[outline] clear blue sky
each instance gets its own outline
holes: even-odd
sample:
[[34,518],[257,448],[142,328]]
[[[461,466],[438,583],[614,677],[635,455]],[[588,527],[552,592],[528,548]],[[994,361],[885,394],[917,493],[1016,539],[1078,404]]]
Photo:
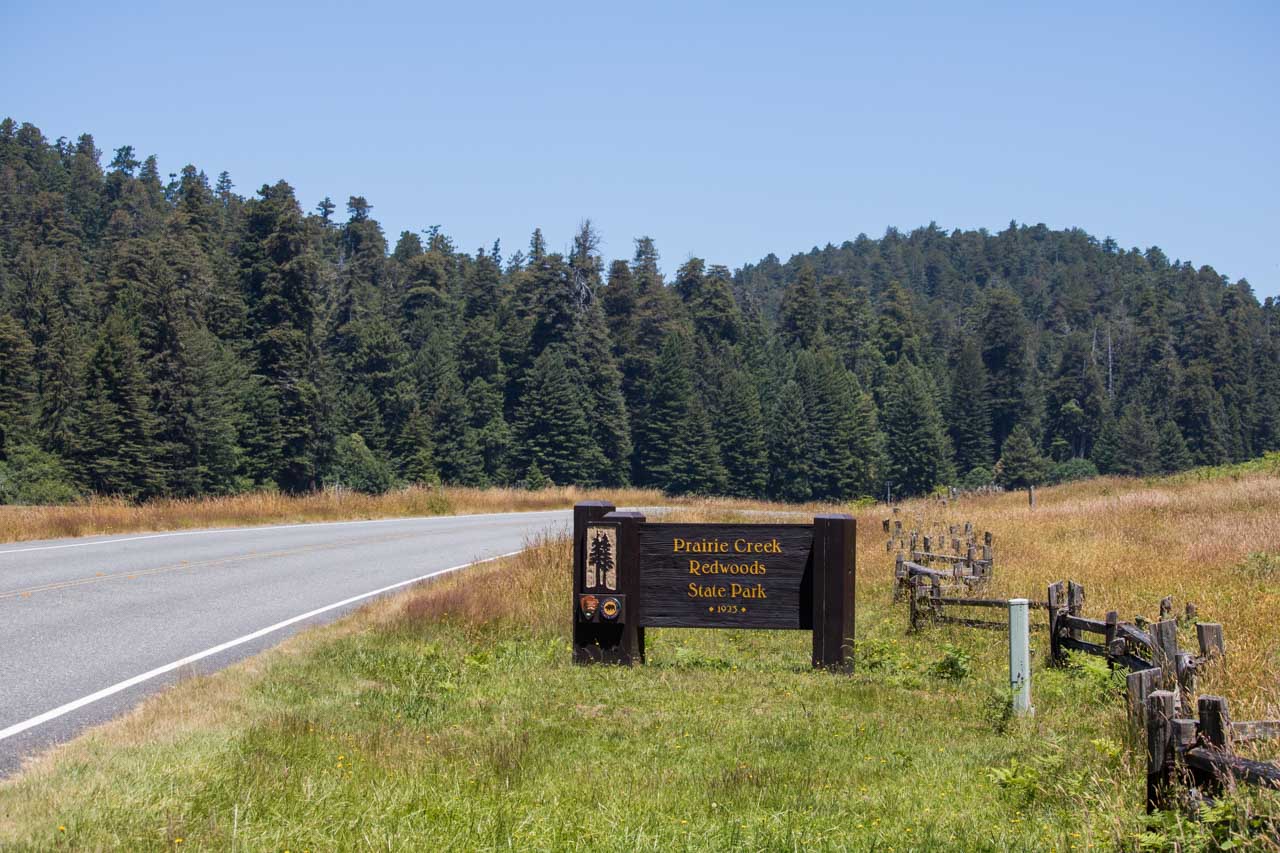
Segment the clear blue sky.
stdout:
[[91,132],[105,152],[126,143],[158,156],[166,174],[191,161],[213,176],[226,168],[243,194],[283,176],[309,209],[327,194],[342,206],[352,193],[367,196],[389,236],[438,224],[468,251],[501,238],[508,254],[541,225],[552,249],[567,247],[577,221],[589,215],[603,232],[607,257],[630,256],[634,236],[652,234],[670,271],[692,253],[734,267],[773,251],[781,256],[894,226],[1002,227],[1012,219],[1088,231],[1250,279],[1260,296],[1280,294],[1280,6],[1273,2],[1113,4],[890,4],[763,4],[373,3],[208,3],[195,12],[178,3],[42,4],[0,0],[2,112],[36,124],[51,138]]

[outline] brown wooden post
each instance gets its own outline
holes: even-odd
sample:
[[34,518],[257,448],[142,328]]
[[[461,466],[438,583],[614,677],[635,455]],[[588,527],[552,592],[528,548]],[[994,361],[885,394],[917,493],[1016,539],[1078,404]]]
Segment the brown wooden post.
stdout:
[[909,579],[909,589],[908,593],[909,607],[909,632],[915,632],[918,630],[919,621],[918,602],[920,587],[920,576],[914,576]]
[[572,599],[573,659],[575,663],[587,663],[599,658],[590,649],[599,647],[601,625],[586,618],[581,610],[580,601],[585,589],[587,546],[587,527],[589,523],[598,521],[617,508],[612,503],[605,501],[585,501],[575,505],[573,511],[573,595]]
[[1198,710],[1201,734],[1206,743],[1214,747],[1225,750],[1230,749],[1232,725],[1226,699],[1218,696],[1204,695],[1198,698]]
[[[1069,581],[1067,588],[1067,610],[1070,615],[1078,617],[1082,615],[1083,606],[1085,595],[1083,586],[1073,581]],[[1069,633],[1070,638],[1079,642],[1084,638],[1081,631],[1073,628]]]
[[813,666],[834,669],[848,669],[852,667],[855,617],[855,574],[856,522],[852,516],[844,514],[823,514],[815,517],[813,527]]
[[1151,813],[1164,807],[1167,801],[1167,792],[1172,781],[1173,757],[1172,743],[1174,730],[1173,725],[1175,697],[1171,691],[1158,690],[1148,696],[1146,725],[1147,737],[1147,812]]
[[619,575],[620,585],[626,597],[622,622],[621,648],[618,662],[626,664],[645,663],[645,635],[643,626],[639,625],[641,594],[640,589],[639,546],[639,531],[646,518],[642,513],[635,511],[609,513],[605,520],[617,520],[620,525],[618,544],[619,556]]
[[1054,666],[1059,665],[1064,657],[1060,646],[1059,625],[1060,612],[1064,607],[1064,583],[1060,581],[1047,586],[1047,605],[1049,622],[1050,646],[1049,665]]
[[1029,485],[1028,490],[1029,506],[1034,509],[1036,506],[1035,485]]
[[1177,685],[1176,657],[1178,652],[1177,643],[1177,625],[1175,620],[1163,620],[1152,626],[1151,633],[1153,644],[1153,664],[1161,671],[1160,684],[1162,690],[1174,690]]
[[1107,650],[1109,665],[1114,666],[1114,661],[1112,658],[1114,654],[1114,646],[1118,637],[1118,611],[1108,611],[1105,616],[1105,635],[1104,644]]
[[1194,691],[1196,669],[1193,656],[1189,652],[1178,651],[1175,656],[1176,677],[1181,697],[1187,702]]
[[1163,621],[1168,619],[1172,616],[1173,608],[1173,600],[1172,596],[1166,596],[1160,601],[1159,610],[1159,621]]
[[1223,633],[1221,623],[1212,623],[1198,622],[1196,625],[1197,637],[1200,648],[1201,656],[1206,659],[1220,658],[1224,653]]
[[903,591],[907,583],[907,571],[905,567],[905,558],[903,553],[899,552],[896,556],[895,562],[894,579],[893,601],[900,601]]
[[1158,687],[1159,671],[1155,669],[1148,669],[1130,673],[1126,679],[1126,688],[1130,721],[1137,730],[1145,732],[1146,710],[1147,697]]

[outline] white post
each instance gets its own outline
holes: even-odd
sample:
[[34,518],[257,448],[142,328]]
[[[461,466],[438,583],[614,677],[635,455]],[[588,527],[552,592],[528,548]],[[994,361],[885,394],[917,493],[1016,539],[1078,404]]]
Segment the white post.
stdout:
[[1034,713],[1031,701],[1031,670],[1029,640],[1029,603],[1027,599],[1012,599],[1008,601],[1009,609],[1009,642],[1010,684],[1013,691],[1013,709],[1016,716],[1030,715]]

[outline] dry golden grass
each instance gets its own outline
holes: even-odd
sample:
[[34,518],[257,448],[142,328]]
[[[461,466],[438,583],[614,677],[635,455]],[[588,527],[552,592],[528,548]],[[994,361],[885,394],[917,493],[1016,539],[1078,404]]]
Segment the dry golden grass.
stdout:
[[166,530],[395,517],[555,509],[569,507],[579,501],[605,497],[630,505],[656,504],[664,501],[660,492],[634,489],[602,491],[563,486],[536,491],[508,488],[483,489],[459,487],[428,488],[412,487],[378,496],[332,490],[303,495],[258,492],[232,496],[196,499],[160,499],[141,504],[102,498],[64,506],[0,506],[0,542]]
[[[849,680],[807,670],[807,639],[778,632],[653,632],[649,668],[627,673],[568,665],[571,553],[566,539],[535,540],[524,553],[381,598],[341,622],[297,635],[265,654],[149,698],[138,710],[51,751],[0,785],[0,847],[37,850],[61,842],[87,849],[130,847],[224,849],[240,837],[245,850],[329,845],[637,849],[827,846],[838,849],[955,847],[959,838],[984,849],[1135,847],[1141,829],[1141,748],[1124,749],[1123,699],[1113,687],[1067,671],[1038,671],[1036,718],[1006,731],[990,727],[983,698],[1003,680],[1003,638],[997,633],[938,627],[907,637],[905,606],[891,604],[892,562],[880,530],[885,507],[858,508],[858,631],[889,650],[889,668],[864,666]],[[1228,696],[1236,719],[1280,717],[1280,609],[1269,562],[1241,568],[1249,553],[1280,553],[1280,471],[1204,480],[1102,480],[1043,490],[1033,511],[1022,493],[903,504],[903,524],[972,522],[996,535],[995,576],[988,595],[1043,598],[1046,584],[1070,577],[1087,587],[1086,614],[1154,615],[1161,596],[1196,602],[1203,619],[1223,622],[1229,656],[1202,679],[1201,690]],[[564,767],[642,771],[682,797],[653,798],[637,813],[642,784],[603,805],[624,835],[592,838],[602,807],[598,788],[576,789]],[[927,675],[948,641],[973,653],[973,676],[954,684]],[[991,780],[993,771],[1042,761],[1046,776],[1032,781],[1033,807]],[[665,517],[693,521],[726,520],[735,510],[726,500],[687,500]],[[577,745],[582,718],[610,733],[606,760]],[[749,521],[783,520],[833,508],[756,505]],[[916,792],[965,789],[965,807],[921,808]],[[623,504],[671,503],[633,492],[562,495],[564,502],[599,496]],[[774,817],[794,811],[802,829],[771,835]],[[528,817],[510,826],[492,823],[512,810]],[[808,789],[815,761],[828,784]],[[746,760],[766,783],[741,779]],[[1162,835],[1172,845],[1196,827]],[[337,761],[359,755],[355,774]]]
[[[898,514],[907,530],[919,519],[935,523],[971,522],[995,535],[995,575],[988,594],[996,597],[1023,596],[1044,601],[1049,582],[1071,579],[1085,585],[1085,615],[1100,618],[1112,608],[1126,621],[1138,614],[1155,621],[1160,598],[1173,594],[1179,615],[1187,601],[1197,605],[1199,620],[1222,622],[1228,651],[1226,662],[1210,668],[1200,680],[1200,690],[1227,696],[1236,719],[1280,718],[1280,572],[1273,578],[1257,577],[1242,565],[1253,552],[1280,553],[1280,472],[1260,472],[1202,480],[1180,477],[1154,481],[1106,478],[1037,491],[1037,508],[1029,508],[1025,492],[967,498],[944,508],[932,501],[907,502]],[[890,595],[890,563],[880,525],[884,509],[860,514],[859,594]],[[1193,628],[1186,628],[1179,639],[1184,648],[1197,649]]]

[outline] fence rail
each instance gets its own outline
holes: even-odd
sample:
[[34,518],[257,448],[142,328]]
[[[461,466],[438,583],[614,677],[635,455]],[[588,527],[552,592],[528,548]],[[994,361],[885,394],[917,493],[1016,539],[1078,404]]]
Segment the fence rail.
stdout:
[[[1147,780],[1147,811],[1151,812],[1191,803],[1211,802],[1213,797],[1238,783],[1280,791],[1280,765],[1241,757],[1232,751],[1233,744],[1240,741],[1239,731],[1248,739],[1280,738],[1280,721],[1231,722],[1226,698],[1202,695],[1197,702],[1198,718],[1179,717],[1177,695],[1171,691],[1159,690],[1151,693],[1146,702]],[[1184,785],[1188,798],[1180,797]]]

